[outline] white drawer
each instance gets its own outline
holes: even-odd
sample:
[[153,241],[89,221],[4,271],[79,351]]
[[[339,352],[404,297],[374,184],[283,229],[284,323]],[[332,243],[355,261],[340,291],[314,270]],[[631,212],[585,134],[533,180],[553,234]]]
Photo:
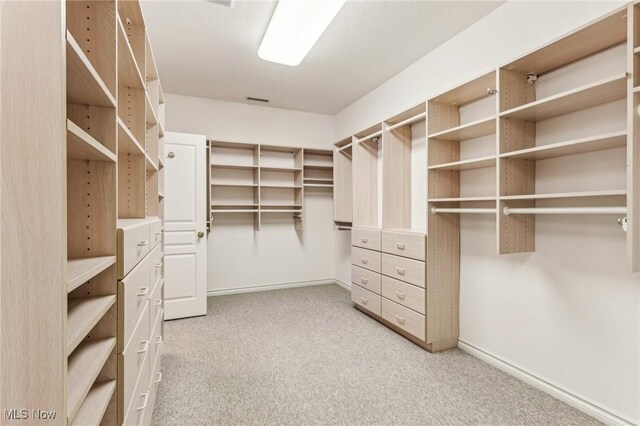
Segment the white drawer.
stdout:
[[365,228],[352,228],[351,232],[352,244],[354,246],[362,247],[367,249],[380,251],[381,247],[381,231],[377,229]]
[[145,219],[125,219],[123,220],[118,220],[117,239],[118,245],[117,250],[118,262],[118,279],[121,279],[129,273],[144,257],[149,252],[151,243],[149,237],[149,222]]
[[355,284],[367,289],[377,294],[381,294],[381,276],[379,273],[375,272],[353,265],[352,264],[351,271],[351,281]]
[[425,313],[425,289],[385,276],[382,276],[382,296],[404,306],[424,315]]
[[135,387],[139,377],[145,377],[147,381],[149,376],[148,364],[144,361],[150,358],[151,344],[148,311],[148,301],[139,319],[132,337],[122,354],[119,354],[120,359],[118,364],[120,380],[120,386],[124,407],[128,407],[134,396]]
[[424,261],[425,259],[426,236],[422,234],[400,232],[384,231],[382,233],[382,252]]
[[425,273],[426,271],[425,262],[410,259],[382,253],[382,273],[388,276],[425,288]]
[[145,355],[142,372],[135,386],[135,390],[128,406],[125,402],[126,409],[123,424],[127,426],[138,426],[142,424],[146,408],[149,406],[149,397],[150,367],[149,365],[150,357]]
[[382,298],[382,317],[399,328],[420,339],[425,341],[425,316],[413,311],[385,298]]
[[118,309],[119,327],[121,331],[121,338],[118,345],[120,353],[128,343],[135,326],[150,295],[149,268],[149,257],[145,257],[124,279],[118,282]]
[[352,302],[379,316],[381,315],[381,296],[375,294],[357,285],[351,285],[351,296]]
[[356,247],[352,247],[351,251],[352,257],[352,265],[354,265],[380,273],[381,271],[381,253],[379,252],[369,250]]
[[[149,298],[150,306],[150,324],[152,328],[153,325],[162,311],[163,309],[162,289],[163,285],[163,281],[162,277],[159,277],[153,289]],[[153,328],[150,329],[153,330]]]
[[149,281],[150,284],[155,284],[162,274],[163,260],[163,253],[161,245],[156,245],[151,251],[149,255],[149,272],[150,276]]
[[149,238],[151,242],[151,247],[155,246],[161,242],[163,233],[161,219],[157,218],[149,219],[150,234]]
[[148,426],[151,424],[151,420],[156,397],[159,385],[162,379],[162,374],[160,368],[161,364],[159,358],[153,368],[152,366],[152,374],[150,378],[149,390],[149,394],[147,406],[144,409],[142,424],[144,426]]
[[153,318],[150,318],[151,333],[150,344],[150,365],[155,365],[156,359],[160,354],[162,348],[163,340],[161,332],[162,330],[162,324],[163,316],[161,311],[161,314],[155,318],[155,322],[153,322]]

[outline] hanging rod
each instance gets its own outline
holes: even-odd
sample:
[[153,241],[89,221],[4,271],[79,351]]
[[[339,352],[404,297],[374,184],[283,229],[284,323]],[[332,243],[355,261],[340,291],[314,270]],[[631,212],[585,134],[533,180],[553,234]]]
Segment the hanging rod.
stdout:
[[433,214],[440,213],[450,213],[471,214],[494,214],[498,211],[494,208],[439,208],[433,207],[431,210]]
[[518,214],[615,214],[613,215],[621,214],[623,215],[627,213],[627,207],[553,207],[545,208],[541,207],[537,208],[513,208],[505,207],[503,211],[505,215]]
[[381,130],[372,134],[359,139],[356,138],[356,144],[359,144],[366,141],[377,137],[382,135],[382,130]]
[[412,124],[423,120],[426,119],[426,112],[424,112],[395,124],[388,126],[387,125],[387,130],[390,131],[408,124]]
[[352,142],[348,144],[338,148],[337,151],[338,152],[340,152],[348,148],[352,147],[353,143],[354,142]]

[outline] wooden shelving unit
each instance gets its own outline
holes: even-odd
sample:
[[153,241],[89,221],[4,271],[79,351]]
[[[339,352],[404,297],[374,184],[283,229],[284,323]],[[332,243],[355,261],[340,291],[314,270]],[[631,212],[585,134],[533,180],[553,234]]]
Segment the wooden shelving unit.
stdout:
[[334,222],[338,225],[338,229],[351,227],[353,219],[353,144],[354,138],[350,137],[339,142],[334,145],[334,167],[333,171],[334,197]]
[[381,228],[381,209],[379,191],[380,186],[382,150],[382,122],[355,134],[352,147],[353,163],[353,219],[352,223],[354,227]]

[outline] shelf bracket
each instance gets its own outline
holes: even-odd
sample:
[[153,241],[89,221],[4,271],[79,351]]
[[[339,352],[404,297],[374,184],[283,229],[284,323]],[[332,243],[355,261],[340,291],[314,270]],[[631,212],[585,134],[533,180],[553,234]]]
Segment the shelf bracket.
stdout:
[[538,79],[538,75],[533,73],[528,73],[527,76],[527,82],[528,84],[532,84]]
[[622,218],[618,218],[617,222],[621,227],[624,232],[628,232],[628,217],[626,216]]

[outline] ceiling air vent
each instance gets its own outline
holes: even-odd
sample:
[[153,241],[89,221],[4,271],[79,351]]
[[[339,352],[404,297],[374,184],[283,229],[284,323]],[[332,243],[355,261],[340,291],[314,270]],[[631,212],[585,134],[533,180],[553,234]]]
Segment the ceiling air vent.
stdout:
[[266,99],[251,97],[246,97],[246,100],[251,101],[261,102],[264,103],[268,103],[269,101],[270,100]]

